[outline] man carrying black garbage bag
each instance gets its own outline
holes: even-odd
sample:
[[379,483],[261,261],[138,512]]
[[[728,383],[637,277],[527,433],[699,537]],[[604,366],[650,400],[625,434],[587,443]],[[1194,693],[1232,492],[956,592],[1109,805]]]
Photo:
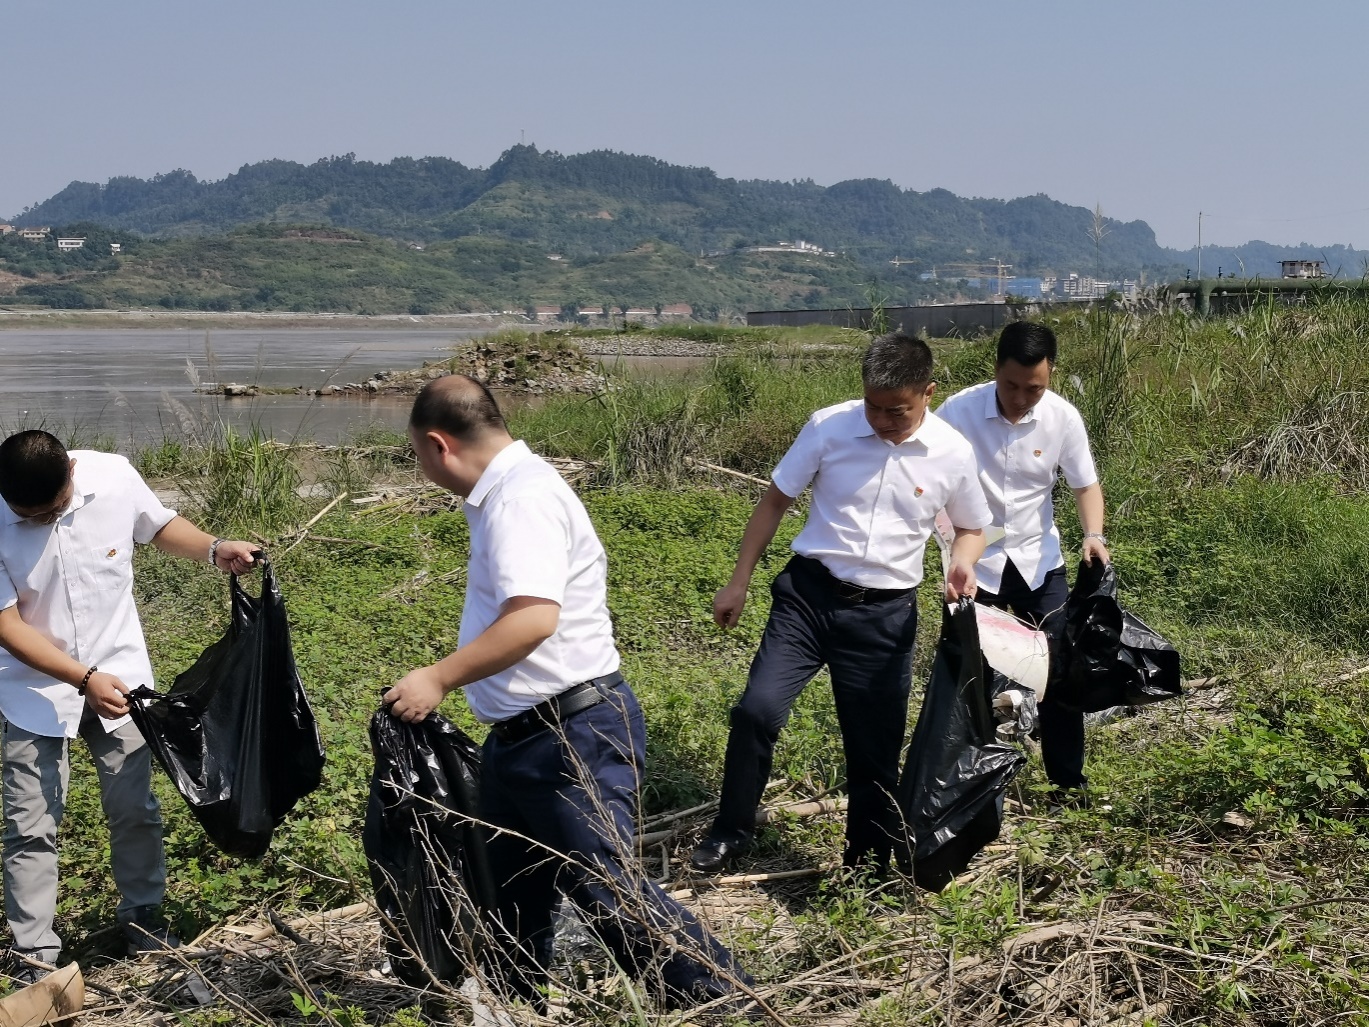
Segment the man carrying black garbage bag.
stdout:
[[806,524],[792,544],[795,554],[773,583],[771,612],[744,691],[732,712],[718,816],[690,859],[696,871],[717,872],[751,843],[758,805],[770,773],[775,744],[797,696],[825,664],[829,669],[845,753],[849,799],[844,864],[887,870],[894,840],[903,836],[895,796],[907,710],[917,617],[916,589],[922,579],[924,551],[938,511],[945,508],[957,530],[945,592],[950,602],[976,591],[974,564],[984,549],[982,529],[990,520],[970,445],[927,408],[934,390],[932,353],[924,341],[893,332],[873,340],[862,360],[864,397],[814,412],[772,474],[772,483],[746,525],[733,577],[714,599],[714,620],[722,627],[736,626],[752,575],[788,507],[812,484],[812,501]]
[[462,496],[470,531],[470,559],[457,650],[434,665],[414,669],[384,694],[392,714],[412,724],[424,720],[451,690],[462,689],[477,718],[491,726],[482,751],[479,816],[492,829],[488,857],[499,894],[493,928],[507,955],[502,970],[514,992],[539,1005],[551,955],[553,908],[560,890],[626,970],[659,978],[665,1004],[679,1008],[719,999],[742,1006],[750,979],[697,919],[630,864],[645,752],[644,720],[636,699],[621,675],[606,599],[606,556],[583,505],[556,471],[509,435],[493,395],[482,383],[456,374],[429,382],[415,399],[408,432],[424,477]]
[[[1082,419],[1075,407],[1048,387],[1057,356],[1057,341],[1050,327],[1020,320],[1005,327],[998,338],[995,380],[965,389],[946,400],[936,412],[971,442],[979,465],[981,483],[993,515],[990,544],[975,569],[982,589],[976,599],[982,605],[1007,608],[1058,640],[1063,630],[1068,588],[1059,533],[1054,521],[1053,490],[1061,472],[1073,492],[1083,535],[1084,562],[1110,562],[1104,530],[1104,500]],[[1042,755],[1048,777],[1055,787],[1054,803],[1086,804],[1084,715],[1052,701],[1049,689],[1039,709]]]
[[[159,909],[166,889],[161,814],[150,787],[151,758],[143,738],[127,716],[129,688],[152,683],[152,671],[132,591],[133,545],[148,542],[173,555],[209,562],[223,572],[246,573],[253,565],[254,544],[213,538],[162,504],[124,457],[106,453],[67,450],[47,431],[29,430],[8,437],[0,447],[0,630],[0,711],[3,715],[3,853],[5,908],[18,956],[51,964],[59,958],[62,943],[53,927],[58,887],[57,835],[66,801],[69,739],[83,736],[95,762],[110,834],[112,872],[121,897],[117,912],[131,954],[178,943],[160,921]],[[36,971],[22,961],[11,974],[27,979]]]

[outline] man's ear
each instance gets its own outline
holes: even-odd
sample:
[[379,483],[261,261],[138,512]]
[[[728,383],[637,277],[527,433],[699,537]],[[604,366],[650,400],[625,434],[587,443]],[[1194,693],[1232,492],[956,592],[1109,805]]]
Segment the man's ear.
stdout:
[[426,431],[423,436],[436,448],[439,457],[445,458],[450,453],[450,446],[447,438],[440,431]]

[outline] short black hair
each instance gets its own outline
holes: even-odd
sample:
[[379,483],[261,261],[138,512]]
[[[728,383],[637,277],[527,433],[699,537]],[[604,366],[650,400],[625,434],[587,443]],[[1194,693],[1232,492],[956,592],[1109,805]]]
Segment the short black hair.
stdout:
[[71,472],[69,455],[62,443],[49,432],[34,429],[13,434],[0,444],[0,496],[13,507],[36,508],[53,502],[67,485]]
[[453,374],[429,381],[415,398],[409,421],[410,427],[418,431],[441,430],[462,441],[471,441],[492,431],[507,432],[506,422],[489,387],[477,379],[465,375]]
[[1025,367],[1034,367],[1044,359],[1054,366],[1057,356],[1057,340],[1052,330],[1044,324],[1026,321],[1016,321],[1007,325],[1000,334],[997,345],[996,366],[1001,366],[1009,359]]
[[893,390],[924,387],[931,382],[933,373],[933,358],[930,348],[924,340],[897,331],[877,337],[871,342],[862,359],[862,380],[867,389]]

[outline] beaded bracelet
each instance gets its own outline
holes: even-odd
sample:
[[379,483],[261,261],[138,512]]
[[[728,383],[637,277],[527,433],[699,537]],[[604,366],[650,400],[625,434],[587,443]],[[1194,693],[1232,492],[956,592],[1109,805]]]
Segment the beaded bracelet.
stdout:
[[99,667],[92,665],[85,673],[77,689],[78,695],[84,696],[86,692],[89,680],[93,674],[97,672]]

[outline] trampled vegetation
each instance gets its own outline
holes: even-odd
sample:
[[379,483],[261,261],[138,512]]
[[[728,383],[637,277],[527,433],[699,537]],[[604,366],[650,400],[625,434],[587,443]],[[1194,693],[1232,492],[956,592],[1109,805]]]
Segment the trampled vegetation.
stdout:
[[[1124,601],[1180,648],[1191,685],[1187,698],[1090,730],[1091,809],[1050,812],[1037,760],[1009,794],[1006,832],[951,889],[934,898],[897,882],[876,886],[838,876],[840,817],[780,814],[764,829],[750,870],[781,877],[709,891],[679,871],[707,809],[671,821],[669,813],[707,804],[718,783],[727,718],[766,615],[764,587],[800,521],[788,520],[759,575],[740,628],[724,635],[708,619],[712,592],[725,580],[757,486],[813,407],[858,394],[857,337],[832,336],[826,352],[743,336],[732,354],[685,378],[629,381],[601,396],[558,399],[518,415],[514,429],[573,473],[610,555],[610,598],[627,673],[642,697],[650,734],[645,828],[668,833],[646,849],[647,872],[689,892],[756,973],[768,1002],[787,1024],[1324,1024],[1368,1021],[1369,714],[1366,710],[1369,563],[1367,306],[1332,297],[1320,305],[1260,309],[1229,321],[1101,312],[1062,319],[1057,388],[1083,410],[1099,453]],[[370,762],[363,729],[384,685],[455,646],[467,540],[463,516],[416,479],[401,439],[376,432],[349,450],[288,449],[213,433],[143,454],[144,469],[185,490],[186,508],[219,532],[252,532],[270,546],[294,620],[296,652],[331,750],[325,785],[281,830],[267,859],[247,865],[214,853],[164,780],[174,911],[186,936],[236,915],[254,919],[350,905],[369,893],[358,839]],[[207,978],[252,966],[260,990],[180,1017],[193,1024],[242,1020],[414,1024],[454,1014],[372,976],[374,934],[326,938],[304,933],[248,960],[228,942],[196,962]],[[155,664],[165,683],[223,628],[225,584],[213,575],[150,550],[140,554],[138,585]],[[104,914],[113,907],[90,773],[78,759],[65,843],[62,924],[87,958],[102,951]],[[781,742],[771,806],[828,797],[843,776],[834,711],[820,680],[805,693]],[[577,992],[579,1022],[658,1022],[612,971],[601,989]],[[940,393],[985,379],[993,362],[990,342],[940,346]],[[924,678],[939,618],[933,569],[923,591],[918,679]],[[298,497],[302,477],[349,495],[303,531],[327,500]],[[144,979],[145,1001],[184,1005],[156,975]],[[130,989],[137,968],[107,971],[111,987]],[[462,702],[453,698],[445,712],[478,734]],[[1067,543],[1078,546],[1069,504],[1060,505]]]

